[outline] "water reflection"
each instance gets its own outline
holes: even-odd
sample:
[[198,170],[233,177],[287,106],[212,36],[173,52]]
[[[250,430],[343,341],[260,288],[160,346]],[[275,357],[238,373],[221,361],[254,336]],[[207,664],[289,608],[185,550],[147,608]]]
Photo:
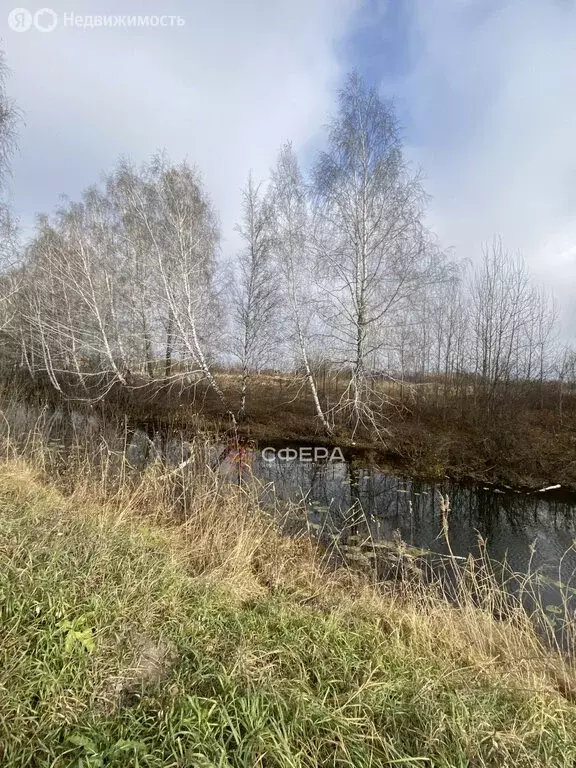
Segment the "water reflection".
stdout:
[[[261,501],[265,505],[277,500],[302,504],[316,536],[328,543],[337,539],[341,551],[348,545],[369,538],[371,551],[367,566],[377,579],[387,579],[398,575],[397,550],[384,543],[400,538],[404,542],[429,554],[408,559],[425,579],[440,580],[446,594],[454,598],[455,571],[450,561],[440,556],[449,554],[449,547],[442,533],[441,494],[450,498],[449,532],[451,553],[462,559],[480,554],[479,538],[498,575],[498,563],[507,563],[510,571],[531,576],[528,589],[520,589],[522,578],[507,579],[508,591],[522,595],[522,603],[531,612],[538,603],[545,609],[549,624],[541,630],[547,638],[550,629],[562,644],[571,634],[565,633],[566,623],[572,624],[576,602],[576,518],[576,499],[542,494],[522,494],[451,482],[427,483],[386,473],[376,468],[361,467],[347,461],[321,462],[280,459],[277,454],[270,460],[255,450],[206,443],[200,464],[209,464],[225,481],[250,483],[257,479]],[[132,433],[126,454],[133,465],[142,469],[155,457],[171,465],[180,465],[191,454],[193,446],[179,437],[136,431]],[[559,611],[565,617],[561,620],[556,618]]]
[[[250,458],[226,453],[226,446],[212,445],[206,458],[225,477],[234,482],[254,476],[263,483],[262,500],[264,504],[273,497],[282,501],[305,502],[308,520],[327,540],[337,534],[343,543],[355,535],[368,535],[374,540],[391,540],[398,536],[409,545],[443,555],[448,554],[448,546],[442,534],[440,494],[448,495],[450,502],[449,526],[450,544],[454,554],[463,558],[479,554],[479,536],[484,541],[488,555],[496,562],[506,562],[517,573],[541,572],[550,580],[574,584],[573,574],[576,570],[576,500],[559,500],[555,496],[496,491],[481,486],[452,483],[447,480],[433,484],[388,474],[375,468],[357,467],[346,461],[320,462],[279,459],[277,453],[272,460],[266,460],[258,451],[250,451]],[[132,464],[142,468],[157,455],[168,463],[176,465],[185,460],[190,446],[179,437],[171,440],[137,430],[132,434],[127,453]]]
[[[392,539],[397,531],[406,543],[442,554],[449,553],[442,532],[439,493],[448,494],[450,501],[449,528],[452,551],[458,556],[479,553],[479,535],[486,543],[488,554],[499,562],[507,560],[513,570],[523,572],[540,568],[557,579],[562,556],[571,548],[576,537],[575,504],[534,495],[495,492],[482,487],[445,482],[433,484],[393,476],[374,469],[356,468],[346,462],[318,464],[310,462],[274,460],[266,462],[261,455],[255,455],[252,467],[254,474],[263,481],[273,484],[276,495],[283,500],[306,500],[309,520],[330,532],[344,529],[344,535],[358,533],[361,527],[375,539]],[[576,555],[571,551],[562,563],[562,576],[567,577],[576,567]],[[351,518],[349,511],[353,506],[358,513]]]

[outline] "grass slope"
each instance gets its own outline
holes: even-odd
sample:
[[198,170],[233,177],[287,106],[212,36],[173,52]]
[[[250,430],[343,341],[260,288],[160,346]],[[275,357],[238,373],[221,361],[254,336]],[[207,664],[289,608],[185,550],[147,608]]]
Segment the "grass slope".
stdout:
[[0,764],[4,766],[295,766],[527,766],[573,766],[576,759],[576,708],[557,692],[543,660],[529,661],[535,639],[479,612],[466,615],[445,605],[401,600],[378,595],[351,574],[331,577],[316,572],[305,545],[281,539],[266,523],[254,523],[252,547],[237,544],[249,538],[239,498],[230,502],[238,507],[236,535],[218,538],[219,527],[233,524],[223,501],[214,504],[214,516],[201,524],[210,530],[211,544],[186,530],[139,517],[125,505],[103,503],[85,492],[64,496],[22,462],[0,463]]

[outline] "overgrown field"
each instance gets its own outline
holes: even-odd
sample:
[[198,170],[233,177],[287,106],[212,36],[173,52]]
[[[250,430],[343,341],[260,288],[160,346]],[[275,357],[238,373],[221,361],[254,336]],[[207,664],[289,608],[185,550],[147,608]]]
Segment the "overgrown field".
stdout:
[[175,504],[175,478],[164,467],[152,466],[136,480],[117,472],[112,483],[103,469],[72,461],[58,474],[50,452],[27,451],[34,461],[6,445],[0,472],[0,760],[2,766],[375,766],[573,766],[576,759],[576,712],[572,661],[542,646],[524,614],[497,621],[471,599],[455,607],[420,584],[377,584],[347,568],[329,569],[310,539],[282,537],[274,521],[259,509],[251,490],[221,484],[206,470],[186,490],[186,508]]

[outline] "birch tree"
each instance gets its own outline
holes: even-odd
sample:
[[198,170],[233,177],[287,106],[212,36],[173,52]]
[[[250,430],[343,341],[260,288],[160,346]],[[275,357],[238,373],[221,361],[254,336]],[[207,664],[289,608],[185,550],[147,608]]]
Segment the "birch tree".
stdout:
[[225,323],[214,284],[219,234],[217,219],[197,171],[185,162],[173,166],[163,154],[158,154],[135,176],[125,184],[124,195],[131,222],[132,238],[139,248],[144,249],[157,279],[156,310],[165,331],[164,363],[165,381],[193,379],[194,384],[200,379],[205,381],[223,405],[230,417],[235,419],[212,369],[216,340],[223,336]]
[[108,201],[94,188],[84,194],[82,203],[64,203],[52,225],[45,217],[40,220],[38,236],[29,249],[26,273],[31,284],[28,288],[29,301],[26,321],[32,330],[32,348],[29,353],[49,376],[53,384],[60,389],[60,374],[82,370],[88,376],[105,379],[108,387],[117,381],[126,386],[129,367],[120,315],[122,268],[115,245],[117,234]]
[[273,239],[271,202],[251,175],[242,194],[242,222],[236,227],[245,245],[238,257],[238,272],[233,293],[234,319],[237,330],[236,353],[241,365],[240,405],[239,418],[243,420],[246,416],[246,402],[250,375],[255,368],[265,365],[277,343],[275,324],[278,308],[278,292],[272,264],[272,245]]
[[160,154],[139,170],[123,160],[101,188],[87,189],[79,203],[66,202],[52,222],[42,218],[37,236],[29,249],[25,266],[27,278],[26,305],[22,325],[23,358],[31,370],[44,370],[58,389],[63,373],[77,372],[81,379],[98,377],[108,387],[117,382],[126,387],[138,385],[133,375],[145,373],[153,377],[161,361],[165,382],[205,381],[224,404],[224,396],[210,367],[219,325],[223,325],[213,284],[218,237],[217,220],[196,171],[184,163],[174,167]]
[[8,184],[10,177],[10,161],[16,146],[16,131],[19,119],[19,113],[15,104],[8,94],[6,86],[8,73],[4,55],[0,50],[0,265],[4,270],[13,265],[15,253],[15,223],[11,214],[7,198]]
[[[9,97],[6,86],[8,73],[4,55],[0,50],[0,269],[2,273],[0,281],[0,329],[6,334],[14,316],[14,300],[21,283],[20,276],[16,268],[18,259],[17,225],[10,208],[8,196],[8,184],[10,177],[10,161],[16,146],[16,133],[20,115],[14,101]],[[4,338],[5,350],[8,339]]]
[[272,175],[272,193],[274,220],[276,262],[284,304],[286,308],[284,326],[285,335],[291,340],[296,350],[297,359],[304,372],[305,379],[312,396],[317,417],[327,433],[331,433],[332,427],[321,404],[310,360],[310,328],[313,322],[318,297],[314,293],[313,253],[311,247],[311,224],[308,211],[307,192],[296,156],[291,145],[287,144],[282,148]]
[[476,268],[473,275],[470,292],[474,313],[474,321],[472,329],[473,347],[475,351],[475,372],[480,378],[489,411],[493,407],[497,391],[508,385],[511,380],[519,375],[520,353],[522,338],[526,331],[528,314],[530,310],[532,289],[526,265],[520,257],[515,258],[505,251],[501,239],[495,238],[492,243],[484,248],[482,261]]
[[350,371],[350,396],[344,403],[351,410],[354,430],[361,424],[375,428],[369,383],[370,365],[385,346],[386,337],[383,331],[392,314],[414,294],[424,281],[433,279],[434,268],[422,219],[425,198],[418,177],[411,172],[403,157],[399,128],[392,106],[386,103],[356,75],[351,75],[339,96],[339,112],[329,125],[329,150],[320,154],[313,174],[317,221],[320,233],[318,254],[326,298],[325,317],[330,330],[330,340],[342,364]]

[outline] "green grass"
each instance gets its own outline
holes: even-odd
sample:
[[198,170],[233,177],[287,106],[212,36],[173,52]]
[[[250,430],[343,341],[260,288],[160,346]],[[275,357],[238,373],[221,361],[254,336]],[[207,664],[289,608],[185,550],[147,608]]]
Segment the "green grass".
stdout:
[[[310,766],[527,766],[574,766],[576,759],[576,708],[556,691],[542,661],[534,668],[523,658],[523,636],[483,615],[461,613],[445,605],[416,605],[378,596],[352,578],[331,582],[322,574],[308,582],[298,577],[298,550],[267,533],[271,551],[246,550],[246,563],[219,553],[212,568],[183,531],[92,500],[86,493],[64,497],[21,462],[0,463],[0,766]],[[232,572],[218,584],[227,564]],[[291,567],[278,565],[291,557]]]

